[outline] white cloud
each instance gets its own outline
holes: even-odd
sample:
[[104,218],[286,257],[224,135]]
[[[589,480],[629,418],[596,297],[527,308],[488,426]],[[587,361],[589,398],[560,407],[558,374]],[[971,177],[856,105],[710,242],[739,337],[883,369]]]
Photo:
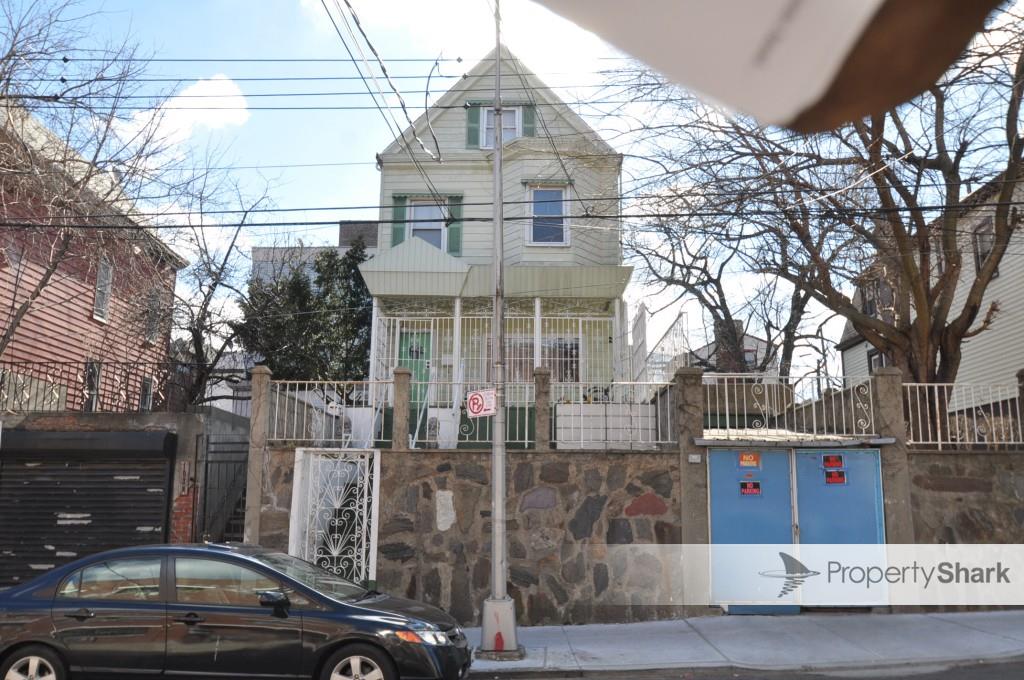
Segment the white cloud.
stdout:
[[238,85],[225,75],[219,74],[207,79],[198,80],[167,100],[155,110],[138,112],[119,126],[118,135],[123,139],[130,139],[152,124],[157,126],[157,138],[167,145],[172,146],[185,142],[199,129],[217,130],[232,126],[244,125],[250,116],[245,97]]

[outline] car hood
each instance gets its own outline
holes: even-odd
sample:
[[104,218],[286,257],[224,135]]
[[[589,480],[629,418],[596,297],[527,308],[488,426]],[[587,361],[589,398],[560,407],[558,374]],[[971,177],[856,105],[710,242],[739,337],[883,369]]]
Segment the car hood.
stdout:
[[451,616],[439,608],[414,600],[392,596],[384,592],[366,599],[348,603],[354,606],[383,614],[417,620],[437,626],[439,629],[447,631],[455,627],[458,623]]

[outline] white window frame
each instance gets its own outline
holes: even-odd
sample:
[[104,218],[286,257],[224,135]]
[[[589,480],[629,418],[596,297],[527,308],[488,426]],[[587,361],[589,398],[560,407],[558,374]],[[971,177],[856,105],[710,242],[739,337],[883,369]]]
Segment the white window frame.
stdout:
[[[114,269],[112,264],[104,255],[99,261],[96,272],[96,280],[94,290],[93,318],[98,321],[105,323],[109,321],[112,300]],[[105,283],[105,297],[103,309],[98,309],[98,304],[101,294],[101,284],[103,280],[102,273],[105,268],[108,272]]]
[[[494,107],[481,106],[480,135],[479,146],[483,149],[492,149],[494,138],[493,127],[490,134],[487,133],[486,115],[488,111],[494,112]],[[516,132],[515,139],[523,137],[522,122],[522,114],[521,107],[515,106],[507,106],[502,109],[503,116],[512,113],[516,116]]]
[[[418,226],[426,224],[422,222],[416,222],[415,211],[415,206],[420,205],[425,205],[433,207],[437,207],[437,200],[426,198],[411,198],[408,202],[408,218],[409,238],[416,238],[415,231]],[[441,242],[440,251],[447,253],[447,229],[445,225],[445,221],[448,216],[448,209],[447,205],[442,205],[441,233]]]
[[[528,200],[527,205],[529,212],[525,227],[526,231],[525,238],[527,245],[533,247],[546,247],[563,248],[571,246],[570,211],[570,204],[568,197],[567,185],[551,185],[537,184],[528,186]],[[534,194],[535,190],[557,190],[562,192],[562,200],[563,240],[559,242],[537,242],[533,240],[533,233],[534,219],[539,216],[534,214]],[[539,217],[551,217],[542,215]]]

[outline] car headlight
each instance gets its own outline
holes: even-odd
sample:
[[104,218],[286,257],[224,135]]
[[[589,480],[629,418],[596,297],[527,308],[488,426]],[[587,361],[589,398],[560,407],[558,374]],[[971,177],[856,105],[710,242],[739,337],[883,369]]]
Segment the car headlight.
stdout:
[[395,636],[404,641],[417,644],[426,644],[435,646],[450,645],[451,641],[446,633],[425,624],[421,626],[414,626],[412,630],[406,629],[395,631]]

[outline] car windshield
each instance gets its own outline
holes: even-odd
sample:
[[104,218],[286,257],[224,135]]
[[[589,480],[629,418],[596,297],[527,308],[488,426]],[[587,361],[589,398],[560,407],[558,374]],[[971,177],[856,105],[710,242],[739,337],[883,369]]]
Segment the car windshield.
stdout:
[[334,599],[343,600],[357,599],[365,596],[369,591],[365,588],[344,579],[326,570],[287,554],[274,552],[252,554],[253,558],[293,579],[306,586]]

